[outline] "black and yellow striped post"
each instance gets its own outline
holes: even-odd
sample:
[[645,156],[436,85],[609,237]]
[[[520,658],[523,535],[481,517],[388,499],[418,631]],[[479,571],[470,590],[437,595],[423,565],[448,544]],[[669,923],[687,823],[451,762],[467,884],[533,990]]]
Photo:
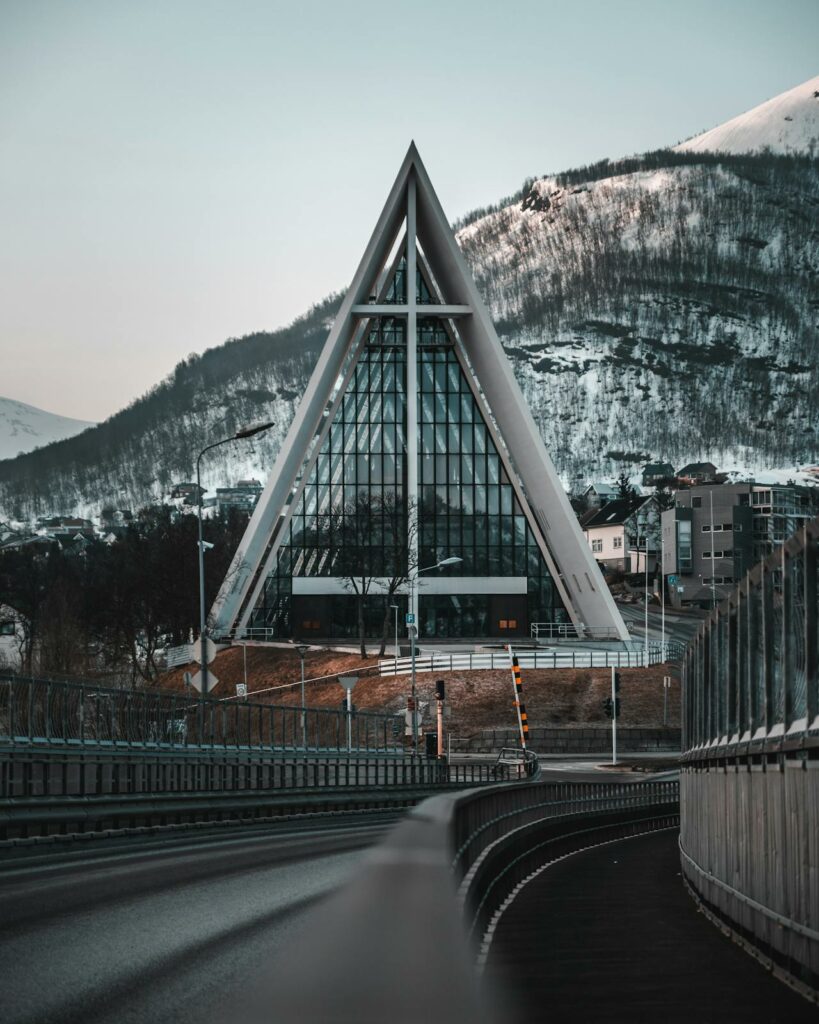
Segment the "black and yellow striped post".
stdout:
[[525,705],[522,700],[522,685],[520,669],[517,657],[512,650],[511,645],[507,645],[510,656],[512,676],[515,695],[514,704],[516,708],[518,718],[521,744],[522,749],[526,749],[529,728],[527,715]]

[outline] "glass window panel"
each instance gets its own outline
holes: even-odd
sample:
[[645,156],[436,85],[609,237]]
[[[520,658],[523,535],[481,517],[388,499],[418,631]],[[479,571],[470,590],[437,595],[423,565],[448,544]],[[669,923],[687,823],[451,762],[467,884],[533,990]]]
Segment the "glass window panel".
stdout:
[[459,461],[461,465],[461,480],[463,484],[474,484],[474,469],[473,460],[468,457],[461,457]]
[[[465,516],[472,516],[474,512],[474,495],[473,488],[469,486],[463,486],[461,491],[462,497],[462,507]],[[464,518],[464,526],[468,520]]]
[[460,397],[457,393],[448,395],[448,417],[451,422],[458,422],[460,418]]
[[314,515],[317,508],[317,496],[316,487],[311,484],[304,488],[304,510],[307,515]]
[[448,364],[448,390],[457,394],[460,390],[460,383],[461,375],[460,366],[453,357]]
[[432,423],[434,419],[434,400],[432,394],[423,393],[421,396],[421,413],[420,418],[423,423]]
[[465,423],[471,422],[473,418],[473,402],[470,394],[463,394],[460,396],[461,416],[461,420]]
[[421,448],[424,455],[432,454],[435,450],[435,436],[434,427],[430,424],[425,424],[422,428],[421,432],[422,442]]
[[449,485],[449,504],[452,511],[460,511],[460,488],[456,485]]
[[445,453],[447,450],[447,440],[446,425],[444,424],[436,424],[435,427],[436,452],[441,453]]
[[437,392],[434,397],[434,417],[437,422],[445,422],[447,410],[446,401],[446,396],[440,392]]
[[513,493],[510,485],[501,486],[501,513],[510,516],[512,515],[513,497]]
[[[435,386],[437,394],[442,395],[446,393],[447,373],[447,368],[445,363],[436,361],[434,370],[435,374]],[[440,353],[436,353],[436,357],[442,354]]]
[[423,392],[432,392],[434,387],[434,375],[432,363],[428,359],[426,353],[422,353],[422,357],[420,377],[420,387]]
[[461,428],[461,450],[466,453],[471,453],[473,449],[473,433],[471,425],[463,425]]
[[448,455],[448,470],[450,483],[460,483],[461,477],[461,456],[457,455]]
[[497,485],[489,485],[487,488],[487,508],[489,515],[500,515],[500,497],[499,493],[500,489]]
[[487,456],[488,480],[490,484],[497,484],[499,481],[499,457],[494,453],[490,452]]
[[487,497],[486,486],[482,484],[477,484],[474,489],[475,511],[476,515],[485,515],[487,510]]
[[449,452],[460,452],[460,432],[458,424],[449,424],[447,430],[448,446]]
[[474,450],[478,453],[485,453],[487,449],[487,440],[486,429],[483,423],[476,421],[474,424]]

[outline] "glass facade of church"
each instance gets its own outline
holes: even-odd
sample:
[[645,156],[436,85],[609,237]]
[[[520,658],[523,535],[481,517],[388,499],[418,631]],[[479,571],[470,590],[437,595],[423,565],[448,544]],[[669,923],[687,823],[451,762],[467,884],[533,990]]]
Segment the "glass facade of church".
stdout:
[[[569,621],[464,371],[446,321],[424,316],[420,309],[417,326],[418,506],[418,565],[423,568],[455,555],[462,563],[435,573],[439,589],[448,576],[458,577],[462,591],[464,578],[475,579],[475,593],[419,593],[420,636],[472,637],[528,635],[528,623]],[[356,539],[355,556],[375,577],[407,574],[406,319],[381,316],[369,321],[369,336],[285,531],[274,566],[248,624],[252,628],[266,628],[275,636],[356,636],[358,626],[356,596],[328,586],[326,594],[299,594],[292,581],[302,578],[345,578],[351,569],[343,545],[357,527],[352,521],[367,507],[367,539]],[[364,603],[368,632],[380,633],[388,603],[398,603],[402,620],[407,598],[388,599],[375,587]],[[404,303],[406,271],[402,258],[383,302]],[[493,593],[492,580],[517,578],[518,593]],[[419,272],[415,298],[420,305],[435,301]]]

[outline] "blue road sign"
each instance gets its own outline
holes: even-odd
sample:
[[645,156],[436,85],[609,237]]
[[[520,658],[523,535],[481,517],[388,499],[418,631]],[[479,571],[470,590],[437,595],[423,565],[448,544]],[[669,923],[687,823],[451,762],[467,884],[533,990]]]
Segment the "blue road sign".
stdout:
[[410,625],[414,624],[415,620],[414,613],[406,613],[405,618],[405,624]]

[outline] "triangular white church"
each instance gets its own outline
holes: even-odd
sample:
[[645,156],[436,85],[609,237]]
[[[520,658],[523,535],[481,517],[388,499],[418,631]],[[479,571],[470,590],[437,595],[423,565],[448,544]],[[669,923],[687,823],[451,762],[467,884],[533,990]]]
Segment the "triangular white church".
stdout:
[[[505,638],[528,636],[533,623],[573,623],[582,632],[628,640],[626,628],[588,547],[418,153],[411,144],[350,287],[344,299],[271,474],[211,612],[211,635],[273,640],[357,636],[357,603],[347,578],[344,514],[374,498],[403,516],[402,551],[397,554],[388,529],[373,528],[366,554],[373,583],[364,602],[371,632],[379,633],[388,600],[399,606],[399,614],[414,610],[420,637]],[[418,585],[385,598],[386,577],[394,577],[402,556]],[[452,557],[461,561],[431,572],[422,571]]]

